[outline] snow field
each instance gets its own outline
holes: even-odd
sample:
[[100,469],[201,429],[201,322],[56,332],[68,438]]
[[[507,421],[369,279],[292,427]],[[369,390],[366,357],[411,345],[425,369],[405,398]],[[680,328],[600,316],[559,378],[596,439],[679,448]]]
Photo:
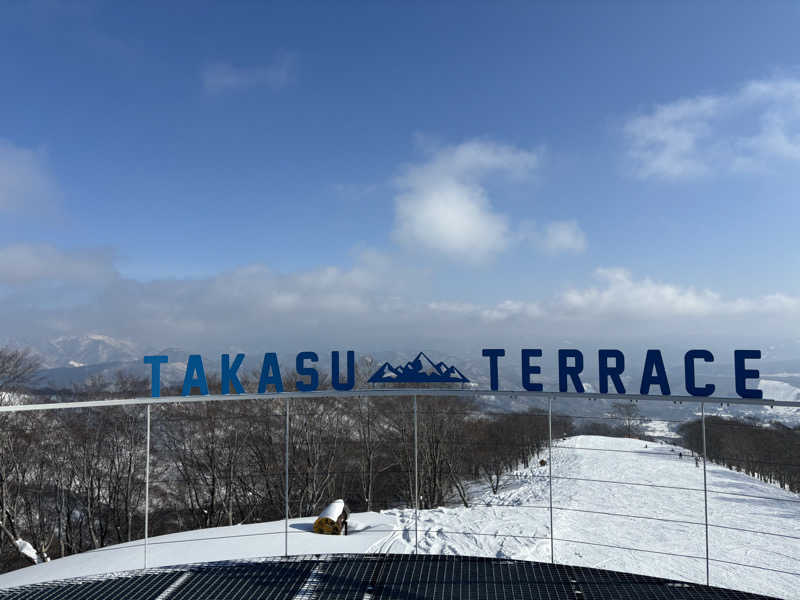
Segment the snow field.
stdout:
[[[328,536],[311,533],[315,517],[289,519],[288,537],[284,535],[285,525],[284,520],[269,522],[194,530],[150,538],[147,549],[147,567],[160,567],[192,563],[243,559],[283,555],[288,541],[289,555],[325,553],[364,553],[368,547],[384,538],[395,525],[394,518],[374,513],[353,513],[349,519],[349,536]],[[138,541],[115,545],[0,574],[0,589],[54,580],[119,572],[142,568],[144,564],[144,541]]]
[[[560,443],[553,451],[554,552],[556,562],[617,570],[706,583],[703,471],[687,450],[669,445],[617,438],[577,436]],[[419,551],[425,553],[466,554],[543,561],[550,561],[550,542],[548,538],[550,531],[548,467],[535,466],[510,473],[497,496],[486,490],[473,496],[476,506],[419,511]],[[709,527],[710,558],[800,573],[800,497],[741,474],[709,463],[707,472],[709,490],[781,498],[789,502],[708,493],[709,522],[724,527]],[[800,598],[800,576],[711,561],[710,584],[790,598]],[[378,544],[373,551],[414,552],[414,510],[388,511],[406,531]],[[790,535],[798,539],[730,530],[725,526]],[[602,481],[635,483],[640,485],[621,485]]]
[[[703,471],[688,451],[668,444],[594,436],[577,436],[559,442],[553,449],[552,472],[554,548],[556,562],[617,570],[706,583]],[[710,562],[710,584],[788,598],[800,598],[800,497],[745,475],[709,463],[707,471],[710,557],[724,562]],[[418,511],[418,548],[421,553],[493,556],[542,561],[550,561],[549,467],[533,462],[530,467],[509,472],[496,495],[481,481],[470,484],[471,507],[455,506]],[[151,539],[148,550],[148,567],[282,555],[287,547],[290,555],[341,552],[415,552],[415,514],[413,508],[372,513],[352,513],[348,537],[316,535],[311,532],[315,516],[290,520],[288,542],[284,536],[284,521],[182,532]],[[0,575],[0,588],[36,582],[141,568],[144,558],[142,541],[80,554]],[[768,532],[780,535],[738,531],[731,528]],[[761,569],[728,563],[752,564]],[[797,576],[773,570],[795,572]]]

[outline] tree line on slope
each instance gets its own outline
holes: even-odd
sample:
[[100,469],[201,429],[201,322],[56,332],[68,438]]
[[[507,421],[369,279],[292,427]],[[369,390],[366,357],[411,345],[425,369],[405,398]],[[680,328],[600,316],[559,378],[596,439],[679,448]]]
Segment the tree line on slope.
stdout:
[[[706,443],[707,459],[734,471],[741,472],[765,482],[777,485],[791,492],[800,493],[800,427],[791,428],[778,422],[773,422],[766,424],[746,419],[714,416],[706,416]],[[682,444],[701,456],[703,452],[702,421],[698,419],[679,425],[678,432],[682,437]]]
[[[487,413],[470,400],[456,397],[417,398],[417,456],[415,450],[413,399],[400,397],[354,398],[292,399],[289,403],[289,517],[314,516],[331,500],[342,497],[354,512],[414,506],[416,461],[418,465],[419,507],[430,508],[457,501],[469,506],[468,481],[482,480],[497,492],[503,473],[518,466],[526,466],[547,446],[547,414],[537,410],[513,414]],[[143,538],[145,505],[146,420],[144,407],[130,406],[0,414],[0,570],[7,571],[48,557],[54,558]],[[234,400],[157,405],[151,407],[149,536],[200,528],[275,520],[284,517],[286,492],[286,405],[284,400]],[[73,390],[50,390],[44,399],[27,387],[28,401],[47,402],[147,396],[149,381],[119,372],[111,382],[97,376]],[[0,365],[13,365],[0,374],[0,390],[19,391],[32,381],[34,357],[23,351],[0,349]],[[553,417],[554,436],[566,436],[573,428],[569,417]],[[357,387],[364,385],[373,365],[358,364]],[[296,389],[297,373],[290,373],[283,382],[286,390]],[[209,378],[210,392],[220,393],[220,380]],[[28,541],[36,552],[25,554],[18,541]],[[242,378],[249,390],[257,373]],[[321,375],[320,389],[329,389],[329,380]],[[179,386],[163,393],[180,395]]]

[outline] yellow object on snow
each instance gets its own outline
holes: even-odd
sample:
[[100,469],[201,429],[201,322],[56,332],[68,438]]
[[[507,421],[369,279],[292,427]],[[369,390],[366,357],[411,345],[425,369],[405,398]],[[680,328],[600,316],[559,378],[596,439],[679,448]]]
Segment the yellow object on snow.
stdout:
[[341,535],[342,531],[346,531],[346,522],[350,512],[348,508],[342,499],[337,499],[325,508],[314,522],[313,531],[320,534]]

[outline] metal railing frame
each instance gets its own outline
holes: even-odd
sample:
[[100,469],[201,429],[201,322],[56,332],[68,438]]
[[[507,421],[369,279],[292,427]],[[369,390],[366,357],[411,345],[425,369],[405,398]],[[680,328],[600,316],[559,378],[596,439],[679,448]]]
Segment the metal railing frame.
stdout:
[[800,407],[800,401],[779,401],[770,399],[619,394],[600,394],[569,392],[539,392],[508,390],[493,391],[470,388],[372,388],[346,391],[329,390],[309,392],[294,391],[257,394],[216,394],[189,396],[152,397],[0,406],[0,414],[7,413],[130,406],[146,406],[145,512],[144,519],[144,569],[148,564],[151,406],[161,405],[240,400],[284,400],[285,417],[284,484],[284,555],[288,557],[289,515],[290,406],[291,399],[338,398],[353,399],[375,397],[413,397],[414,452],[414,554],[419,553],[419,474],[417,396],[438,397],[499,398],[524,398],[547,400],[548,409],[548,470],[550,530],[549,534],[551,562],[555,563],[554,543],[556,539],[553,522],[552,423],[553,401],[560,399],[591,400],[657,401],[698,404],[700,409],[703,452],[703,475],[706,584],[710,586],[710,562],[726,562],[709,558],[708,494],[706,462],[706,404]]

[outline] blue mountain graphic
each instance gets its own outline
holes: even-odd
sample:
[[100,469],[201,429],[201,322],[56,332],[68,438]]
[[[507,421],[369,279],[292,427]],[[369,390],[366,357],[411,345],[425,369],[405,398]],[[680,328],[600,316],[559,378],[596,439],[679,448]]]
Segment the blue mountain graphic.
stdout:
[[408,362],[403,366],[394,366],[386,362],[367,380],[371,383],[389,383],[393,382],[416,383],[465,383],[470,382],[455,366],[448,366],[445,362],[434,363],[425,353],[421,352],[413,360]]

